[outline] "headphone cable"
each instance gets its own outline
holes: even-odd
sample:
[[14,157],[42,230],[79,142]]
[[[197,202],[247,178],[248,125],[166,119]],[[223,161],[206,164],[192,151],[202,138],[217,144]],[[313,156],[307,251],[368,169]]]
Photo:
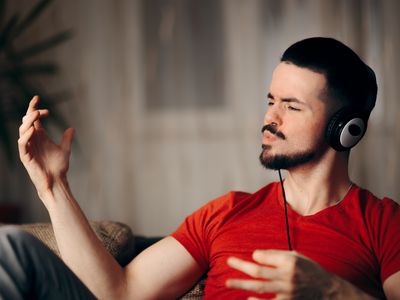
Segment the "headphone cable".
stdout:
[[284,208],[285,216],[286,228],[288,247],[291,252],[293,250],[292,247],[290,235],[290,231],[288,217],[287,208],[287,204],[285,192],[282,178],[280,169],[278,169],[279,177],[282,191],[284,202]]

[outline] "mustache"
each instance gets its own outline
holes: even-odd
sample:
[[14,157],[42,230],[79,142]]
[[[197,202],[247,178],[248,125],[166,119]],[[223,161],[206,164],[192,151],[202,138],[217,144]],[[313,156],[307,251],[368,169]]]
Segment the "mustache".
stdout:
[[266,130],[267,130],[271,133],[280,138],[284,140],[286,139],[285,135],[274,126],[270,124],[268,124],[263,126],[261,131],[262,133]]

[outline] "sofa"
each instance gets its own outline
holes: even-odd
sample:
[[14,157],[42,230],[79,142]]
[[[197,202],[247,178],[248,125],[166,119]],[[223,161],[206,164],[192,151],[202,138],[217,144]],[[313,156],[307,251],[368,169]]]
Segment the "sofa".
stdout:
[[[107,250],[118,262],[121,266],[125,266],[137,255],[147,247],[161,239],[163,237],[147,237],[138,235],[134,235],[130,228],[125,224],[119,222],[109,221],[91,221],[90,223],[94,231]],[[39,239],[51,249],[56,255],[60,256],[51,224],[47,223],[35,223],[31,224],[16,225]],[[189,291],[179,299],[192,300],[202,299],[205,283],[205,279],[202,279]]]

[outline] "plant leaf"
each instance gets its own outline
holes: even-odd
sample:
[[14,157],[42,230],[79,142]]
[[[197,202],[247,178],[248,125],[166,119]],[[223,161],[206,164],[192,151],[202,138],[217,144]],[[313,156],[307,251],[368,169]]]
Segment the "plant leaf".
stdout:
[[0,25],[3,24],[4,19],[6,14],[6,0],[0,0]]
[[72,32],[70,31],[64,31],[50,37],[45,40],[30,46],[26,48],[15,53],[16,56],[19,56],[19,59],[25,59],[47,50],[71,38],[72,36]]
[[4,27],[2,29],[0,33],[0,49],[4,48],[12,37],[11,34],[18,21],[19,17],[19,15],[18,14],[14,14],[6,23]]
[[5,70],[4,73],[0,71],[0,75],[9,77],[13,74],[18,76],[35,75],[52,75],[56,73],[57,73],[58,69],[57,65],[53,63],[35,63],[37,64],[21,65],[16,67],[12,67],[14,68],[10,70]]
[[1,111],[0,112],[0,142],[2,145],[3,150],[6,157],[10,165],[15,159],[15,155],[13,150],[12,143],[7,125],[7,124]]
[[13,73],[10,73],[8,78],[10,82],[11,83],[15,86],[15,90],[17,90],[21,96],[20,101],[14,101],[16,116],[13,117],[23,118],[22,117],[25,113],[27,106],[28,103],[35,93],[35,89],[31,88],[24,78]]
[[20,23],[14,32],[14,37],[18,36],[26,30],[42,13],[53,0],[42,0],[37,3],[28,14]]
[[0,0],[0,52],[2,56],[0,62],[0,80],[4,86],[4,97],[0,99],[0,147],[11,166],[14,165],[16,158],[16,145],[15,141],[17,137],[12,126],[14,126],[26,112],[28,104],[33,95],[39,94],[41,97],[40,107],[45,107],[51,110],[48,120],[43,125],[54,125],[58,129],[64,129],[67,125],[67,123],[62,115],[56,108],[58,102],[64,100],[45,94],[38,82],[29,80],[31,77],[37,75],[52,75],[58,71],[57,64],[48,61],[24,63],[23,59],[28,58],[45,51],[60,44],[72,36],[71,31],[66,30],[59,32],[41,40],[37,41],[21,50],[16,51],[14,43],[14,39],[27,31],[31,26],[43,13],[53,0],[36,0],[34,6],[30,8],[27,14],[17,12],[9,18],[6,13],[7,0]]

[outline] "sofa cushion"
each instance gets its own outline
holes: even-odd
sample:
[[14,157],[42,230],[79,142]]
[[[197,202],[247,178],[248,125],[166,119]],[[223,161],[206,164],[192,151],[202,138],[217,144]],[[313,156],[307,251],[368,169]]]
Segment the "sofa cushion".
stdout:
[[206,279],[204,276],[200,281],[195,284],[187,293],[180,298],[178,299],[181,300],[200,300],[203,298],[204,294],[204,289],[206,281]]
[[[94,231],[110,254],[115,257],[121,266],[124,266],[130,262],[134,257],[135,251],[134,237],[130,228],[126,225],[122,223],[110,221],[91,221],[90,224]],[[43,242],[55,253],[59,256],[60,255],[55,238],[52,226],[50,223],[34,223],[28,224],[18,225],[18,227],[31,233]]]

